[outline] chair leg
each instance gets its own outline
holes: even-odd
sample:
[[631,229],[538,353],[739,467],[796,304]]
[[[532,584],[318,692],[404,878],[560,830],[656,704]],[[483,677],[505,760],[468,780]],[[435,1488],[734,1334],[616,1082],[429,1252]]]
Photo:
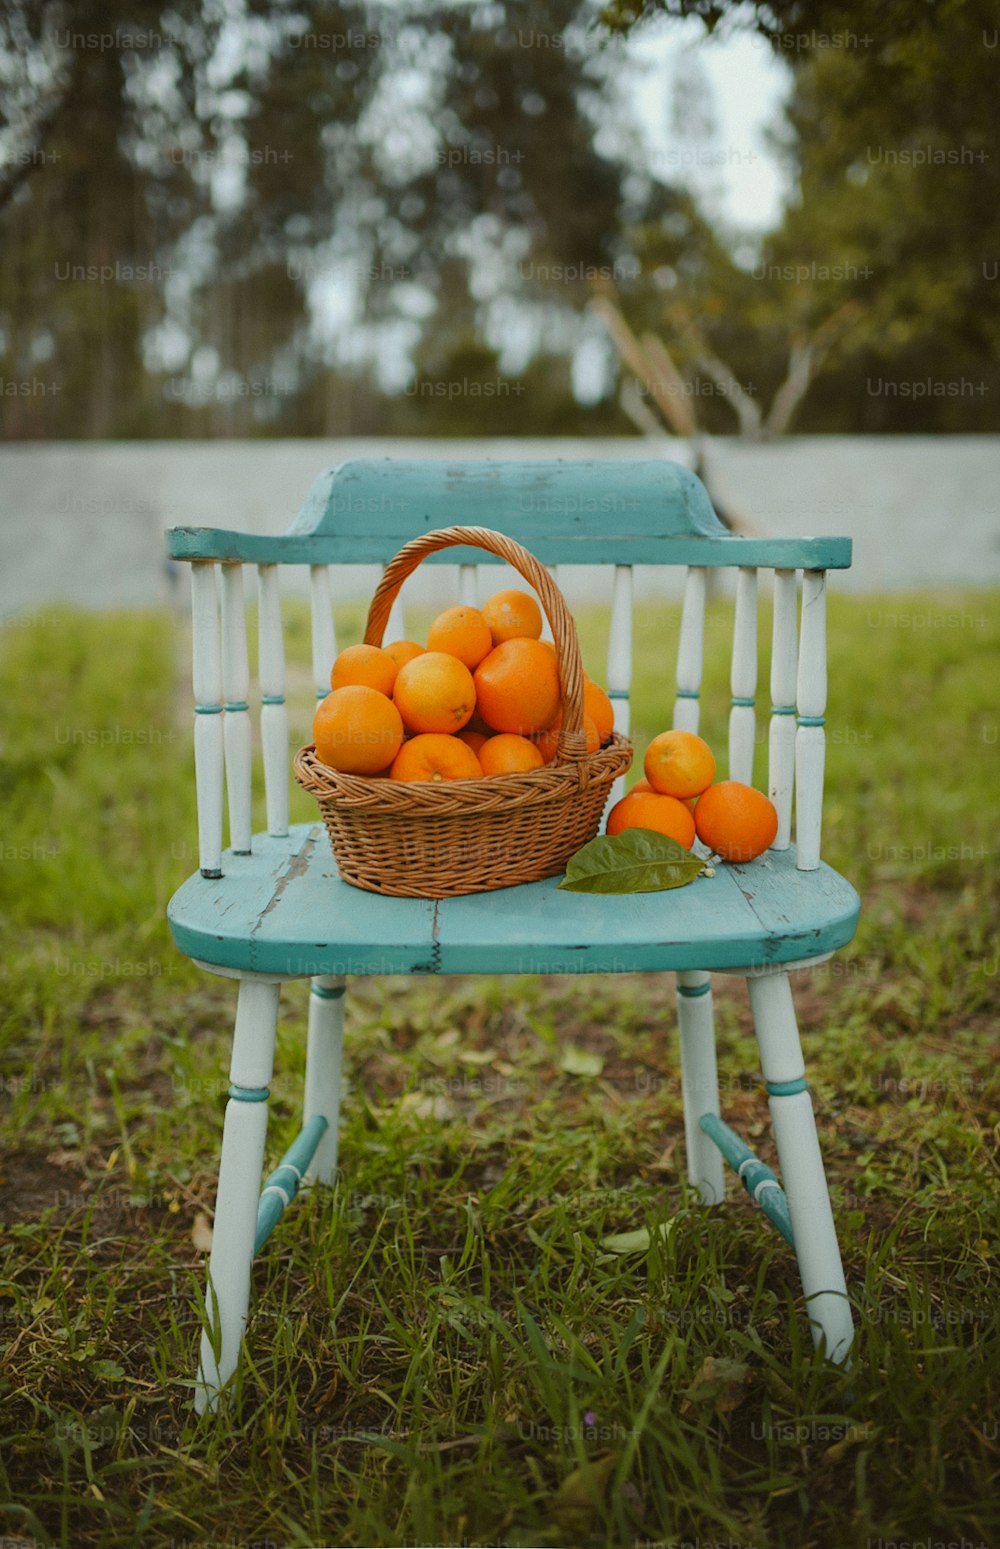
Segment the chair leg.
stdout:
[[230,1071],[229,1099],[226,1109],[206,1303],[209,1330],[203,1331],[195,1403],[198,1414],[216,1407],[220,1390],[236,1368],[248,1314],[250,1285],[267,1128],[267,1102],[272,1074],[279,994],[279,984],[243,979],[240,984]]
[[318,1114],[328,1119],[328,1126],[306,1174],[306,1180],[332,1185],[337,1173],[345,985],[344,977],[318,976],[312,979],[309,1008],[304,1104],[304,1122]]
[[846,1361],[853,1337],[853,1321],[808,1088],[788,973],[778,969],[748,976],[749,993],[775,1137],[803,1287],[815,1345],[824,1340],[828,1357],[839,1363]]
[[677,973],[677,999],[681,1057],[681,1071],[688,1179],[698,1188],[702,1200],[709,1204],[720,1203],[724,1197],[723,1159],[712,1140],[699,1129],[699,1120],[704,1113],[719,1115],[719,1098],[710,974],[698,971]]

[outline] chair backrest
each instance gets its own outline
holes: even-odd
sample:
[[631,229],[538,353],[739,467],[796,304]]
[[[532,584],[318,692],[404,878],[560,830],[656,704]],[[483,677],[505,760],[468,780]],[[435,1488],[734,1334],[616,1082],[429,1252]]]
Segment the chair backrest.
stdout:
[[[336,647],[329,567],[388,562],[406,541],[423,532],[470,521],[514,536],[547,565],[606,564],[613,569],[608,681],[618,729],[628,731],[632,649],[632,582],[634,565],[672,565],[686,568],[673,719],[676,728],[698,730],[708,570],[733,566],[737,572],[731,675],[729,777],[750,782],[756,729],[758,570],[772,570],[774,595],[768,788],[780,816],[776,848],[791,844],[794,788],[797,865],[806,870],[819,865],[825,744],[826,667],[825,572],[850,566],[851,540],[840,537],[785,539],[736,536],[721,524],[699,479],[683,466],[659,459],[619,461],[477,461],[366,459],[343,463],[317,478],[293,526],[282,536],[180,526],[167,532],[170,557],[191,563],[196,760],[200,861],[205,876],[221,876],[224,788],[228,795],[230,846],[236,852],[249,852],[251,840],[251,715],[243,566],[257,567],[259,603],[259,699],[268,831],[287,833],[290,770],[283,637],[277,566],[297,565],[309,568],[312,615],[312,664],[317,698],[327,694]],[[460,564],[462,600],[475,602],[477,566],[500,562],[476,549],[453,548],[426,561]],[[385,638],[406,637],[401,605],[397,599]],[[802,572],[801,628],[798,622],[798,571]]]

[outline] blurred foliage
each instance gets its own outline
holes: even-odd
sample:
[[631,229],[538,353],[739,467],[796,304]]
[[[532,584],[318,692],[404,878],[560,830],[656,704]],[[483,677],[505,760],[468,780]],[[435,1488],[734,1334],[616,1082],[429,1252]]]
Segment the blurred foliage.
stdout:
[[[686,376],[706,430],[734,431],[733,407],[707,383],[685,319],[763,407],[782,383],[795,342],[825,338],[823,359],[794,422],[803,431],[996,429],[1000,175],[995,154],[996,28],[986,0],[949,0],[868,11],[860,4],[631,5],[552,0],[542,18],[522,0],[417,7],[246,0],[232,8],[186,0],[7,0],[0,12],[0,385],[5,435],[123,437],[304,434],[596,434],[628,431],[601,320],[587,306],[596,285],[613,291],[631,325],[661,336]],[[686,189],[664,184],[623,112],[625,34],[664,14],[701,17],[709,31],[755,24],[790,67],[794,84],[780,138],[797,177],[796,196],[755,260],[738,253]],[[696,81],[674,111],[698,115]],[[589,387],[581,388],[576,367],[589,350]]]

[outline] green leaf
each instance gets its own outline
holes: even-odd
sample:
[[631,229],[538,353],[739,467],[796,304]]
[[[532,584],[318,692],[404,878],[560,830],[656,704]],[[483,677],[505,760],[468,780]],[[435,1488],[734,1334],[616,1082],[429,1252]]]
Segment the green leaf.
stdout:
[[650,829],[630,828],[615,836],[600,835],[578,850],[568,861],[565,878],[557,885],[562,890],[616,895],[671,889],[689,884],[702,871],[704,863],[672,838]]

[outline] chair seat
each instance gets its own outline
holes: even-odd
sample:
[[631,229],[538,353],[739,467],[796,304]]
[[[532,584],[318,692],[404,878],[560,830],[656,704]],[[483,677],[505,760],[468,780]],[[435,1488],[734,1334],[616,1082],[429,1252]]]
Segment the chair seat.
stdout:
[[746,865],[717,865],[714,873],[678,890],[610,897],[556,891],[559,878],[442,901],[381,896],[341,881],[323,826],[296,825],[286,837],[255,835],[251,855],[224,852],[221,880],[190,876],[172,898],[167,914],[175,943],[188,956],[224,971],[267,975],[476,973],[514,974],[734,969],[797,961],[824,955],[848,943],[856,928],[861,900],[852,885],[828,866],[798,872],[793,848],[770,852]]

